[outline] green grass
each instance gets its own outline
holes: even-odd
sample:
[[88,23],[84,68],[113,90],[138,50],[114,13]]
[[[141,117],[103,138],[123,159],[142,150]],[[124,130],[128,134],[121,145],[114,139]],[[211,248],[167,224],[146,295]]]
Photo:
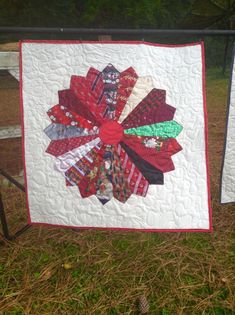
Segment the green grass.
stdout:
[[[0,314],[8,315],[19,314],[41,315],[56,314],[85,314],[104,315],[121,314],[139,314],[137,300],[142,294],[147,297],[150,307],[149,314],[158,315],[192,314],[225,315],[235,314],[234,287],[235,244],[234,239],[234,221],[235,214],[233,206],[220,206],[219,201],[219,179],[223,142],[228,81],[228,73],[224,78],[219,69],[208,69],[207,74],[207,99],[209,119],[209,143],[214,234],[168,233],[164,234],[150,233],[133,233],[98,231],[79,231],[42,227],[33,227],[12,243],[6,243],[0,249]],[[26,216],[24,194],[11,187],[2,188],[2,192],[10,223],[14,231]],[[69,269],[62,267],[67,263],[71,265]]]

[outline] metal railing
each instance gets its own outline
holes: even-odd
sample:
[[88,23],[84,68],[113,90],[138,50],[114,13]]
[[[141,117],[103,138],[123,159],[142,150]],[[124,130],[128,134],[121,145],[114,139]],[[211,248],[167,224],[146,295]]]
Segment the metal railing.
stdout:
[[174,29],[116,29],[94,28],[74,28],[52,27],[47,28],[45,27],[0,27],[0,32],[5,33],[36,33],[65,34],[90,35],[88,34],[99,35],[137,35],[144,36],[148,35],[169,36],[173,35],[174,36],[178,35],[197,36],[230,36],[228,35],[235,36],[235,30],[230,30],[208,29]]

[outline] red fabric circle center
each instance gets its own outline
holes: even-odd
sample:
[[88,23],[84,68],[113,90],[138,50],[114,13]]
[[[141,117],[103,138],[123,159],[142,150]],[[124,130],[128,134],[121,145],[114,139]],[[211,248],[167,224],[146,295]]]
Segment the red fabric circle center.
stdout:
[[116,144],[120,142],[123,137],[123,127],[118,122],[114,121],[108,121],[101,125],[99,132],[99,136],[103,143],[104,142],[106,144]]

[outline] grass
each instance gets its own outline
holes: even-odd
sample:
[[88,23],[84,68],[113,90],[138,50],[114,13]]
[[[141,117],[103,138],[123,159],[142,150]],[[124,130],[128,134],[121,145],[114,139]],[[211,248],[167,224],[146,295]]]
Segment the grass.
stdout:
[[[234,222],[235,214],[233,206],[219,204],[219,180],[225,122],[228,75],[224,78],[216,68],[207,71],[207,98],[209,121],[209,145],[214,234],[169,233],[165,234],[111,232],[107,231],[78,231],[45,227],[34,227],[27,231],[14,242],[6,242],[0,249],[0,314],[9,315],[28,314],[32,315],[67,314],[95,314],[139,314],[136,302],[140,296],[145,295],[150,305],[150,314],[162,315],[181,314],[229,315],[235,314],[234,288],[235,244]],[[11,187],[1,188],[12,232],[24,224],[26,217],[24,194]]]

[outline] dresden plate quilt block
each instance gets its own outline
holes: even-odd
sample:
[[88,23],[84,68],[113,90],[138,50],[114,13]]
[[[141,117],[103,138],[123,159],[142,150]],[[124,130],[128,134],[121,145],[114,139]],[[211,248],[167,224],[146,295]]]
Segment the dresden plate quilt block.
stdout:
[[211,216],[207,153],[207,129],[204,78],[204,52],[202,43],[197,43],[175,46],[167,46],[141,42],[89,42],[23,41],[21,45],[21,100],[26,182],[30,223],[41,223],[61,226],[120,229],[136,229],[152,231],[211,231]]
[[230,82],[228,103],[227,110],[226,134],[225,136],[224,153],[222,166],[221,181],[221,203],[230,203],[235,202],[235,68],[234,64],[235,52],[235,46],[233,52],[233,59],[231,69]]

